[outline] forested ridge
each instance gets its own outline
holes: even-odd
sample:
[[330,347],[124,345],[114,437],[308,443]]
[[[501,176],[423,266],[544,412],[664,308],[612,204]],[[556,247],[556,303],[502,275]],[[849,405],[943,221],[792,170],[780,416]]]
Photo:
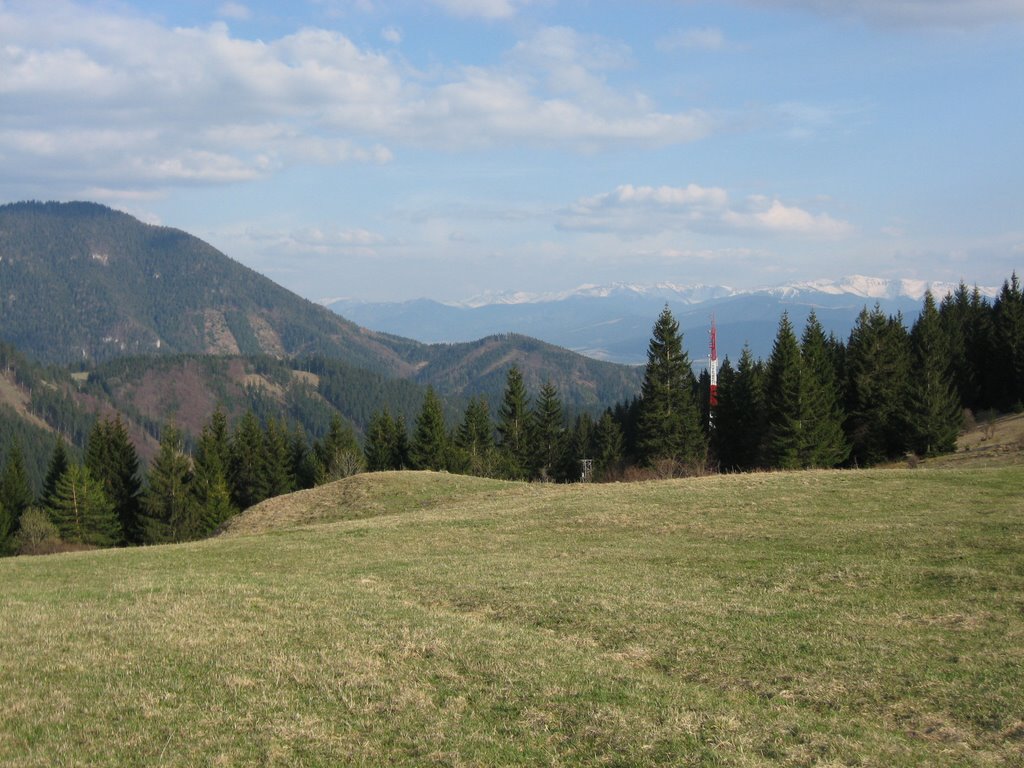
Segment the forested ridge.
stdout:
[[640,384],[636,369],[591,359],[517,334],[494,336],[475,342],[431,345],[363,329],[332,312],[294,294],[186,232],[145,224],[128,215],[94,203],[28,203],[0,205],[0,338],[35,360],[87,369],[124,357],[164,357],[186,355],[266,356],[279,359],[311,357],[344,361],[347,365],[387,377],[408,379],[450,396],[498,395],[505,366],[515,362],[534,387],[551,377],[572,405],[592,408],[631,395]]
[[[756,361],[746,349],[738,362],[724,361],[713,409],[707,371],[695,377],[676,321],[667,306],[653,326],[641,393],[598,414],[569,412],[551,380],[531,390],[517,365],[503,367],[503,390],[497,402],[481,395],[464,399],[461,412],[432,388],[385,378],[318,355],[286,363],[269,357],[118,360],[97,368],[80,392],[117,401],[122,384],[140,375],[167,378],[172,366],[220,372],[241,365],[244,397],[230,396],[231,376],[213,377],[211,411],[189,440],[174,424],[146,425],[160,440],[146,471],[121,416],[86,415],[73,396],[51,398],[75,435],[91,424],[80,453],[56,436],[42,483],[34,485],[25,460],[25,445],[38,447],[39,434],[7,431],[0,485],[0,544],[6,552],[45,552],[65,548],[179,541],[209,535],[234,514],[264,499],[366,470],[429,469],[511,479],[557,481],[641,479],[710,472],[871,465],[908,455],[927,457],[951,451],[965,419],[1024,409],[1024,295],[1014,274],[993,303],[963,285],[938,303],[928,292],[920,315],[908,330],[901,317],[865,307],[847,341],[826,335],[812,312],[799,339],[787,314],[782,315],[770,359]],[[32,392],[59,392],[44,369],[2,346],[0,358],[10,379]]]

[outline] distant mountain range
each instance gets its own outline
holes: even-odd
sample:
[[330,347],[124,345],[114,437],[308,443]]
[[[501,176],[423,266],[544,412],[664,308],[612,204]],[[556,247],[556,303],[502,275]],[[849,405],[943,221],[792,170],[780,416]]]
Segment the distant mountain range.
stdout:
[[[916,317],[927,288],[939,299],[957,287],[951,284],[852,276],[837,281],[819,280],[751,290],[736,290],[726,286],[618,283],[606,286],[586,285],[571,291],[547,294],[508,293],[483,295],[462,302],[445,303],[424,299],[392,303],[369,303],[351,299],[332,299],[322,302],[331,309],[368,328],[415,338],[426,343],[457,342],[501,331],[511,331],[535,337],[594,358],[629,364],[644,364],[650,332],[658,313],[667,304],[679,321],[691,359],[697,361],[708,356],[708,336],[712,315],[717,325],[719,356],[737,359],[745,343],[758,358],[769,356],[781,313],[787,310],[799,333],[812,308],[827,331],[846,339],[861,309],[878,304],[886,313],[902,312],[908,323]],[[991,298],[998,289],[987,287],[979,289]]]

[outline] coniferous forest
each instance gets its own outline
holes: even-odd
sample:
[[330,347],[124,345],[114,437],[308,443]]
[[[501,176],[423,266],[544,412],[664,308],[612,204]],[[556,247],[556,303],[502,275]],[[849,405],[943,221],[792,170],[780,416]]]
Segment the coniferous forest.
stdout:
[[[826,334],[812,311],[798,339],[790,316],[782,314],[770,358],[758,361],[746,348],[738,361],[724,360],[719,374],[716,406],[711,409],[708,372],[695,375],[676,321],[667,306],[653,325],[641,392],[598,413],[570,413],[550,381],[531,394],[518,367],[507,368],[501,401],[470,397],[460,416],[429,386],[417,409],[407,402],[409,394],[368,414],[362,436],[338,414],[320,414],[323,424],[312,438],[298,421],[250,408],[232,423],[220,407],[191,442],[173,424],[159,427],[159,446],[145,467],[120,415],[89,419],[42,387],[36,409],[58,409],[72,442],[50,438],[45,472],[31,469],[25,455],[37,455],[44,433],[1,413],[0,552],[7,554],[184,541],[211,535],[230,517],[260,501],[364,471],[424,469],[519,480],[571,482],[642,479],[714,472],[868,466],[911,455],[929,457],[952,451],[965,419],[1024,408],[1024,295],[1015,273],[992,302],[964,284],[939,301],[926,292],[920,314],[909,328],[901,317],[865,307],[846,341]],[[1,362],[31,385],[36,368],[5,348]]]

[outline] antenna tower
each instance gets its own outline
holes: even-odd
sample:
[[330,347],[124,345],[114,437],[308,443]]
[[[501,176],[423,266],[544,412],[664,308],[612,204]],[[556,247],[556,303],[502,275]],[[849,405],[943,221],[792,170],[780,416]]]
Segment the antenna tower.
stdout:
[[714,315],[711,316],[710,339],[710,353],[709,362],[710,390],[709,401],[711,416],[713,420],[713,409],[717,407],[718,403],[717,397],[718,373],[717,333]]

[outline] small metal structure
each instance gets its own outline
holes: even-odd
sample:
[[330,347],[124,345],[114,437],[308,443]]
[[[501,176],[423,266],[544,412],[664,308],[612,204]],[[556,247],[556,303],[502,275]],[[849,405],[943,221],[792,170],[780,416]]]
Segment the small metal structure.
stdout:
[[717,333],[714,315],[711,316],[709,369],[710,381],[709,411],[711,420],[713,420],[714,409],[718,404],[717,395],[718,377]]
[[593,459],[585,458],[580,460],[581,471],[580,482],[587,483],[592,482],[593,478]]

